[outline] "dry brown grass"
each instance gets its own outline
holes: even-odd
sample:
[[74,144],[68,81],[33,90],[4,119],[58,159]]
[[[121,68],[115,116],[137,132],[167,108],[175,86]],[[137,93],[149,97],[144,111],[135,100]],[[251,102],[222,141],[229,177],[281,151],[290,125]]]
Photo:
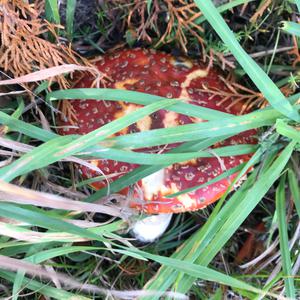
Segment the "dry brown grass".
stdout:
[[[204,41],[201,35],[203,31],[202,27],[196,24],[195,20],[201,15],[196,5],[192,1],[178,0],[180,1],[168,0],[153,0],[149,9],[147,1],[134,0],[131,4],[129,13],[127,19],[127,27],[134,29],[137,39],[149,43],[153,43],[153,39],[157,40],[154,47],[158,47],[159,45],[168,44],[176,41],[182,50],[187,54],[187,45],[188,41],[187,37],[187,33],[195,38],[203,47]],[[166,26],[162,26],[160,18],[163,16]],[[129,1],[118,0],[120,1],[115,1],[122,5]]]
[[[64,43],[60,40],[56,33],[58,26],[50,23],[43,19],[39,18],[42,5],[40,5],[42,1],[35,1],[35,4],[30,4],[29,1],[19,0],[2,0],[0,7],[0,31],[1,35],[0,58],[0,67],[6,72],[8,76],[17,77],[22,76],[37,71],[48,68],[65,64],[77,64],[89,65],[88,61],[82,58],[71,49],[71,46]],[[52,78],[59,83],[60,88],[65,88],[69,87],[68,82],[63,75],[59,75]],[[53,42],[51,42],[44,37],[49,34],[53,37]]]

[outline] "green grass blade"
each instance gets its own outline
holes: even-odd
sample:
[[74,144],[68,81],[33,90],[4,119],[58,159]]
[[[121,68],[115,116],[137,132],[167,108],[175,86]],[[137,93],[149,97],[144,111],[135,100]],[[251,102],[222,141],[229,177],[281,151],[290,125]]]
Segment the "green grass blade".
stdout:
[[290,190],[294,201],[298,216],[300,219],[300,191],[298,182],[297,177],[294,171],[290,169],[288,171],[288,181]]
[[[76,100],[85,99],[96,100],[119,101],[124,101],[136,104],[144,105],[148,105],[156,102],[166,100],[167,98],[162,97],[145,93],[133,91],[104,88],[83,88],[79,89],[74,89],[55,91],[52,92],[47,95],[47,99],[51,101],[67,99],[72,99]],[[216,120],[223,117],[228,117],[233,115],[230,114],[207,108],[187,103],[185,103],[183,99],[177,99],[177,102],[173,105],[168,107],[168,110],[207,120]]]
[[73,36],[73,32],[74,22],[75,11],[77,0],[67,0],[66,15],[66,24],[67,34],[70,41],[72,41]]
[[280,134],[289,138],[299,143],[300,143],[300,131],[299,131],[292,127],[288,125],[287,125],[285,121],[281,119],[278,119],[276,122],[276,131]]
[[282,21],[282,25],[281,29],[286,32],[292,35],[295,35],[299,37],[300,35],[300,24],[294,22],[288,21],[284,21],[283,23]]
[[227,146],[214,149],[214,154],[208,151],[191,152],[174,154],[170,153],[168,154],[156,154],[137,152],[121,150],[110,148],[104,148],[101,152],[101,147],[97,147],[94,151],[85,152],[81,152],[81,156],[82,155],[95,158],[99,158],[108,159],[126,162],[135,164],[148,165],[159,165],[166,164],[170,165],[176,163],[197,158],[215,157],[215,155],[222,157],[234,156],[253,153],[256,150],[257,146],[244,144],[244,145]]
[[0,210],[0,214],[2,217],[14,219],[23,222],[51,230],[58,232],[65,232],[86,238],[93,239],[100,241],[104,240],[101,236],[82,228],[72,224],[53,217],[48,216],[40,212],[34,211],[24,208],[18,206],[10,203],[1,202]]
[[285,186],[285,180],[287,176],[283,175],[280,180],[279,186],[276,191],[276,208],[278,219],[279,236],[280,244],[281,260],[282,262],[283,276],[285,284],[285,295],[291,299],[296,299],[294,280],[292,274],[292,267],[289,248],[289,243],[287,226],[286,219],[287,218],[286,213],[286,209]]
[[265,126],[269,126],[273,124],[275,120],[280,114],[275,112],[274,110],[259,111],[246,115],[206,122],[189,124],[169,128],[157,129],[124,135],[108,139],[100,143],[101,146],[131,149],[149,147],[160,145],[197,140],[201,137],[202,139],[222,136],[227,135],[234,135],[244,131]]
[[18,102],[18,106],[17,108],[12,115],[12,117],[17,118],[17,119],[20,118],[21,115],[25,107],[24,101],[22,97],[17,97]]
[[100,247],[88,246],[64,246],[62,247],[58,247],[45,250],[34,254],[25,258],[26,261],[31,262],[35,264],[39,264],[43,262],[54,258],[60,256],[83,251],[103,250],[104,249]]
[[275,84],[268,76],[244,50],[238,42],[230,29],[213,4],[211,0],[194,0],[194,1],[223,41],[252,80],[269,102],[275,109],[293,120],[300,122],[300,116],[297,110],[295,110]]
[[60,24],[60,18],[58,6],[58,1],[56,0],[46,0],[45,7],[45,12],[46,18],[49,22],[53,22],[57,24]]
[[0,123],[5,125],[9,127],[9,130],[18,132],[42,141],[47,141],[58,136],[55,133],[48,131],[33,125],[20,120],[14,117],[4,113],[0,111]]

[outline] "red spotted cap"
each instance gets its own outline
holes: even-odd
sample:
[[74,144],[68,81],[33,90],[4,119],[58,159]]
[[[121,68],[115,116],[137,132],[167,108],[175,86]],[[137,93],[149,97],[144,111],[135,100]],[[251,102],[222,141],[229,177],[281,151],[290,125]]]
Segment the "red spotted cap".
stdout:
[[[189,103],[237,115],[241,113],[243,104],[228,97],[222,97],[220,93],[212,93],[213,90],[228,92],[228,88],[222,79],[220,71],[213,68],[209,70],[199,62],[153,50],[139,49],[127,49],[104,55],[96,64],[98,69],[109,76],[111,80],[106,83],[106,88],[123,89],[142,92],[169,98],[179,98],[186,99]],[[201,185],[223,173],[224,169],[230,169],[250,159],[250,155],[238,155],[240,156],[201,158],[174,164],[151,175],[139,181],[136,185],[134,195],[134,201],[129,205],[147,213],[176,213],[201,209],[219,199],[225,192],[236,175],[231,176],[203,188],[171,198],[165,196],[196,186]],[[123,102],[84,100],[71,100],[69,103],[76,118],[76,124],[65,118],[58,120],[63,127],[62,134],[85,134],[129,113],[141,107],[140,105]],[[204,121],[204,120],[164,110],[160,110],[117,133],[116,135],[129,134],[147,130],[170,127]],[[135,169],[139,165],[105,159],[99,159],[91,161],[106,175],[118,174],[108,179],[112,181]],[[216,147],[241,144],[256,144],[255,130],[250,130],[228,139],[214,146]],[[91,88],[92,80],[89,75],[84,75],[76,84],[76,88]],[[83,178],[89,178],[101,175],[83,166],[79,166]],[[158,152],[163,153],[164,149],[153,147],[142,150],[151,153]],[[105,187],[108,181],[102,181],[91,184],[97,189]],[[121,193],[126,194],[129,189],[124,189]],[[167,145],[169,150],[176,145]]]

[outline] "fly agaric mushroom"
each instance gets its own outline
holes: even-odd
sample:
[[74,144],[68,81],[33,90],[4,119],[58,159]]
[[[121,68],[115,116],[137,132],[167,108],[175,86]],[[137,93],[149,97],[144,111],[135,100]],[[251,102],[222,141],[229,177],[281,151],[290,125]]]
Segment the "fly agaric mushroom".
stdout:
[[[123,89],[142,92],[169,98],[185,99],[189,103],[237,115],[241,113],[243,104],[228,97],[221,97],[219,93],[212,93],[213,90],[228,92],[228,88],[221,78],[221,73],[216,69],[212,68],[208,69],[198,62],[153,50],[139,49],[121,50],[104,56],[95,64],[98,69],[109,76],[111,80],[106,84],[106,88]],[[250,159],[250,155],[238,155],[240,156],[201,158],[174,164],[151,175],[138,182],[134,195],[140,201],[131,201],[130,206],[149,214],[166,214],[166,219],[171,219],[169,214],[197,210],[203,208],[217,200],[225,193],[235,175],[226,178],[200,189],[171,198],[165,196],[205,183],[223,173],[225,168],[230,169]],[[69,102],[76,117],[76,126],[67,118],[60,120],[60,124],[64,127],[62,134],[85,134],[129,113],[141,107],[140,105],[123,102],[84,100],[71,100]],[[204,120],[165,110],[161,110],[146,117],[115,135],[129,134],[152,129],[172,127],[197,122],[203,122]],[[114,180],[135,169],[139,165],[103,159],[91,161],[106,175],[113,173],[120,173],[109,180]],[[252,144],[256,142],[254,129],[229,138],[214,147],[241,144]],[[92,86],[92,80],[88,75],[84,75],[76,84],[75,88],[87,88]],[[79,166],[83,177],[88,178],[100,175],[83,166]],[[135,228],[135,234],[140,235],[147,231],[142,220]],[[162,153],[166,150],[157,147],[143,149],[144,152],[157,152]],[[106,181],[92,183],[97,190],[107,185]],[[168,145],[168,150],[176,145]],[[126,194],[128,188],[120,192]]]

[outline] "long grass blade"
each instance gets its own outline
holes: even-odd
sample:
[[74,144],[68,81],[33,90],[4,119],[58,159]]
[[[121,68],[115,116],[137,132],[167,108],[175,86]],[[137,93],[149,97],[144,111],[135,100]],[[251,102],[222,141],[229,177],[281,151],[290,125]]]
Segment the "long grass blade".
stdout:
[[81,152],[80,155],[86,155],[95,158],[109,159],[114,160],[126,162],[135,164],[150,165],[172,164],[196,158],[216,157],[215,155],[222,157],[230,156],[234,156],[253,153],[256,150],[257,146],[244,144],[245,145],[227,146],[214,149],[214,154],[208,151],[190,152],[174,154],[170,153],[164,154],[154,154],[128,151],[110,148],[104,148],[101,152],[101,147],[97,147],[94,151],[85,152]]
[[285,175],[281,177],[279,185],[276,191],[276,208],[278,220],[279,237],[280,243],[281,260],[282,262],[283,276],[285,284],[285,295],[291,299],[296,299],[294,280],[292,274],[292,266],[289,248],[289,243],[287,226],[286,219],[286,209],[285,186],[285,181],[286,177]]
[[74,21],[75,11],[77,0],[67,0],[66,17],[66,24],[67,34],[70,41],[72,41],[73,33]]
[[[56,91],[52,92],[47,95],[47,100],[51,101],[67,99],[72,99],[76,100],[85,99],[95,100],[118,101],[124,101],[137,104],[144,105],[148,105],[160,101],[166,100],[167,98],[162,97],[145,93],[133,91],[104,88],[83,88],[79,89],[72,89]],[[224,117],[228,117],[233,115],[227,113],[191,104],[185,103],[183,99],[179,99],[174,105],[168,107],[168,110],[207,120],[215,120]]]
[[300,131],[299,131],[292,127],[287,124],[286,123],[284,120],[280,119],[279,118],[276,122],[276,131],[280,134],[289,138],[299,143],[300,143]]
[[278,115],[272,110],[268,111],[261,111],[237,117],[211,121],[207,122],[189,124],[180,126],[161,129],[155,129],[116,137],[108,139],[100,143],[101,146],[123,148],[130,149],[134,149],[146,147],[150,147],[159,145],[198,140],[200,136],[202,139],[222,136],[227,135],[234,135],[244,131],[272,125]]
[[60,18],[58,6],[58,1],[56,0],[46,0],[45,7],[45,11],[46,17],[48,21],[53,22],[57,24],[60,24]]
[[290,169],[288,171],[288,181],[290,190],[294,201],[298,216],[300,219],[300,192],[298,180],[296,175],[294,171]]

